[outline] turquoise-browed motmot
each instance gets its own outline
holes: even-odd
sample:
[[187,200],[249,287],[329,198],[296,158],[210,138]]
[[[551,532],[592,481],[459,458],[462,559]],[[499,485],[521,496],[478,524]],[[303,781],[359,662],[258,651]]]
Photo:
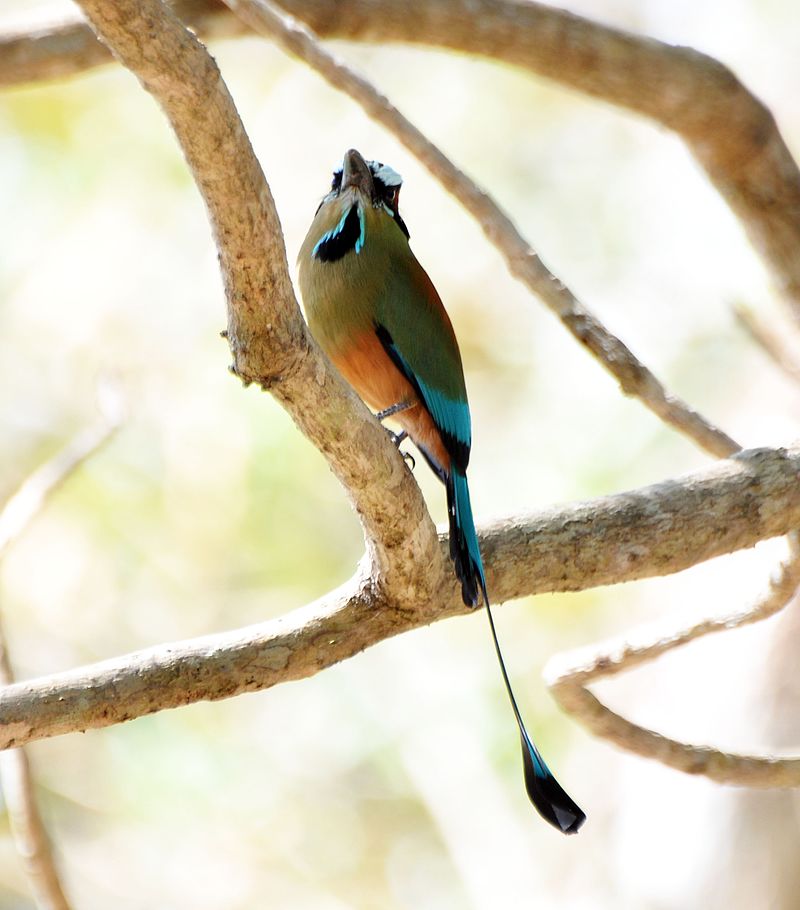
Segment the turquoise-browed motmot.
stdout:
[[466,475],[471,445],[471,421],[460,354],[452,325],[433,284],[411,250],[408,230],[397,208],[402,178],[388,166],[364,159],[356,150],[349,150],[333,176],[332,187],[319,206],[298,258],[300,285],[310,329],[335,366],[380,419],[392,417],[409,436],[446,488],[450,531],[450,552],[465,604],[476,607],[482,594],[507,691],[520,730],[527,793],[541,815],[564,833],[575,833],[586,817],[556,781],[525,729],[503,662],[490,609],[481,554],[473,518]]

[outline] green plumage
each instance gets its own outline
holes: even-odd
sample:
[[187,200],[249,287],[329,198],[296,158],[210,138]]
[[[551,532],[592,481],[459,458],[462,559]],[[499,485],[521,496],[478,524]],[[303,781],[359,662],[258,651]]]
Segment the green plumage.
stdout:
[[[323,349],[334,354],[346,351],[353,338],[380,325],[386,327],[411,370],[427,384],[453,399],[466,402],[467,396],[460,356],[451,324],[429,278],[414,255],[402,230],[382,208],[354,201],[348,192],[333,203],[320,207],[298,257],[300,285],[310,329]],[[339,223],[352,204],[360,205],[364,222],[364,244],[359,253],[351,252],[334,262],[322,262],[310,254],[320,238]]]

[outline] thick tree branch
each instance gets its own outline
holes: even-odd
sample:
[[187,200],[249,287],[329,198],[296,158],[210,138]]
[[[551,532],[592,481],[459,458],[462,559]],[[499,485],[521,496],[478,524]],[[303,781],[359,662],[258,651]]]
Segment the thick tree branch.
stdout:
[[[107,46],[100,42],[92,29],[81,18],[63,19],[38,26],[29,31],[15,31],[0,35],[0,88],[66,78],[115,61]],[[247,33],[245,27],[218,0],[179,0],[170,4],[180,18],[205,40],[233,37]]]
[[[204,700],[215,700],[308,677],[387,638],[467,610],[449,577],[412,607],[394,600],[363,571],[352,581],[313,604],[278,619],[240,630],[160,646],[87,667],[11,686],[0,693],[0,748],[74,731],[107,726],[158,711]],[[491,588],[499,601],[536,593],[575,590],[679,571],[699,562],[784,534],[800,524],[800,447],[783,450],[749,450],[716,464],[706,471],[583,504],[569,505],[494,525],[481,535]],[[443,555],[447,541],[439,541]]]
[[[655,120],[681,136],[742,223],[796,312],[800,311],[800,258],[794,254],[800,246],[800,173],[768,109],[721,63],[696,51],[637,36],[538,3],[513,0],[417,0],[401,3],[396,0],[279,0],[283,9],[307,23],[320,37],[383,42],[399,41],[443,47],[501,60]],[[65,76],[108,61],[108,56],[84,25],[71,23],[27,34],[0,37],[0,86]],[[181,16],[207,38],[241,33],[241,24],[212,0],[181,0],[175,5]]]
[[323,452],[351,499],[364,525],[372,583],[392,587],[393,600],[401,604],[427,598],[431,589],[440,583],[444,570],[434,528],[417,485],[387,435],[322,354],[308,334],[291,286],[281,228],[272,196],[229,93],[211,56],[160,0],[81,0],[80,4],[99,35],[161,105],[174,130],[205,203],[218,249],[228,308],[228,338],[234,357],[233,369],[246,383],[255,382],[272,392],[307,437]]

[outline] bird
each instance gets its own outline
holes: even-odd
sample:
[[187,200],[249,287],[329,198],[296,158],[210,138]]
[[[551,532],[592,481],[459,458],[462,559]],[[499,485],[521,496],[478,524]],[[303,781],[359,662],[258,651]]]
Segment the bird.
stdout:
[[397,445],[408,436],[446,489],[450,554],[464,603],[472,608],[484,603],[501,672],[520,733],[526,789],[531,802],[544,819],[565,834],[576,833],[587,817],[556,780],[527,732],[505,667],[490,606],[483,563],[470,500],[467,473],[472,439],[470,412],[461,357],[454,329],[433,283],[411,249],[409,231],[397,207],[403,179],[392,167],[375,160],[366,160],[356,149],[350,149],[334,172],[330,188],[319,205],[298,255],[299,285],[310,332],[333,364],[381,422],[391,417],[402,430],[392,436]]

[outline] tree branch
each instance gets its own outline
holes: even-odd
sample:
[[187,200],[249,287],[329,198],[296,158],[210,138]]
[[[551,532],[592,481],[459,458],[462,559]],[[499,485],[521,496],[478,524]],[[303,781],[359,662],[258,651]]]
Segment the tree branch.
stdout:
[[[0,753],[0,776],[4,800],[11,824],[12,835],[17,852],[22,860],[36,905],[41,910],[70,910],[70,905],[63,890],[46,829],[36,801],[34,779],[28,756],[24,748],[7,749]],[[121,425],[123,414],[120,399],[115,389],[107,388],[100,400],[104,418],[94,427],[89,428],[30,476],[7,502],[0,513],[0,560],[4,556],[11,543],[24,532],[52,495],[77,469],[83,462],[101,448]],[[0,622],[0,686],[8,686],[14,683],[14,675],[4,630]]]
[[80,465],[106,443],[123,422],[123,411],[118,392],[113,388],[107,388],[108,393],[100,396],[102,417],[96,426],[89,427],[77,436],[63,449],[33,473],[7,501],[0,512],[0,559],[4,556],[7,549],[39,513],[49,498]]
[[324,455],[356,508],[364,528],[369,559],[364,568],[375,585],[391,588],[392,600],[400,605],[427,598],[446,571],[434,528],[417,485],[384,430],[332,367],[308,334],[291,286],[281,228],[270,190],[218,68],[205,49],[160,0],[119,0],[112,5],[100,0],[81,0],[80,5],[101,37],[160,104],[174,130],[205,203],[219,253],[228,309],[228,340],[234,356],[233,370],[247,383],[255,382],[272,393],[303,432]]
[[[41,25],[29,30],[8,32],[0,35],[0,88],[66,78],[115,62],[111,52],[97,37],[83,19],[62,17],[59,21]],[[218,0],[178,0],[170,5],[180,18],[205,40],[217,38],[229,38],[248,33],[242,24]]]
[[701,637],[759,622],[776,614],[792,600],[800,583],[800,551],[795,533],[790,536],[792,554],[771,581],[765,596],[749,609],[703,621],[666,636],[633,644],[626,642],[605,643],[589,660],[583,655],[560,655],[549,662],[545,670],[545,677],[556,701],[592,733],[640,756],[656,760],[677,770],[692,774],[701,774],[719,783],[753,787],[800,787],[800,758],[771,758],[727,753],[705,746],[696,746],[673,740],[631,722],[606,707],[588,688],[589,683],[630,669]]
[[[410,606],[397,601],[363,571],[347,584],[316,602],[280,618],[243,629],[160,646],[87,667],[11,686],[0,692],[0,748],[18,745],[35,739],[115,724],[154,712],[203,700],[216,700],[310,676],[389,637],[467,611],[448,575],[431,594]],[[570,591],[679,571],[699,562],[784,534],[800,524],[800,444],[787,450],[748,450],[695,474],[587,503],[569,505],[495,524],[480,535],[491,586],[499,601],[543,592]],[[439,544],[443,559],[447,543],[443,536]]]
[[[800,246],[800,172],[769,110],[721,63],[696,51],[624,32],[543,4],[516,0],[416,0],[400,3],[395,0],[279,0],[281,7],[310,26],[320,37],[381,42],[397,41],[442,47],[498,59],[647,117],[678,133],[741,221],[797,316],[800,311],[800,258],[794,254]],[[108,61],[108,54],[95,43],[88,28],[74,22],[30,33],[0,37],[0,85],[11,85],[68,75]],[[242,34],[241,24],[213,0],[181,0],[174,5],[180,15],[205,38]]]
[[38,809],[34,791],[35,783],[29,759],[24,748],[15,748],[0,752],[0,771],[2,775],[3,793],[16,850],[22,860],[37,910],[70,910],[71,906],[62,887],[47,831]]
[[758,316],[752,309],[742,304],[736,304],[732,308],[735,319],[750,338],[784,374],[795,382],[800,382],[800,356],[797,351],[800,347],[800,337],[795,326],[790,328],[786,325],[777,326]]

